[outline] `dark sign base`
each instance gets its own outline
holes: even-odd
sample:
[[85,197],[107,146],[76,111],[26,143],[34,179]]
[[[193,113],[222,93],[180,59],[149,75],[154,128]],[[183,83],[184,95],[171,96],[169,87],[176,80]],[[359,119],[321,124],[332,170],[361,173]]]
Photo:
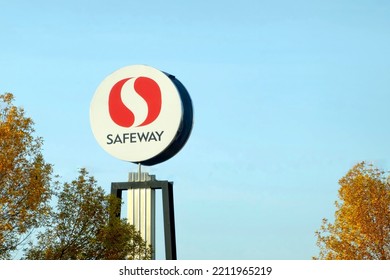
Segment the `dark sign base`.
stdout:
[[120,199],[122,199],[122,192],[123,190],[148,188],[153,189],[161,189],[162,191],[163,212],[164,220],[165,253],[166,260],[177,260],[175,227],[174,212],[173,187],[173,182],[154,180],[150,181],[136,182],[115,182],[111,183],[111,194],[115,196]]

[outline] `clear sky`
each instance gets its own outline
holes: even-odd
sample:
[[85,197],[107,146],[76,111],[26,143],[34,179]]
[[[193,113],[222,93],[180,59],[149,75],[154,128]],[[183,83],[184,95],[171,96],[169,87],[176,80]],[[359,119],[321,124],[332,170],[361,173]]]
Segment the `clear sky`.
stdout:
[[89,106],[96,88],[107,75],[124,66],[136,64],[145,64],[175,75],[187,88],[192,98],[195,111],[194,129],[188,143],[176,157],[164,163],[143,169],[160,179],[174,181],[178,259],[309,259],[318,252],[314,233],[320,226],[323,217],[332,218],[338,189],[338,180],[355,164],[363,160],[369,161],[384,169],[390,169],[389,103],[390,99],[390,2],[385,0],[273,1],[254,0],[162,1],[91,0],[45,1],[0,0],[0,93],[13,92],[17,102],[35,122],[36,133],[44,138],[44,156],[63,180],[73,180],[79,167],[86,167],[108,193],[111,182],[126,181],[128,172],[136,172],[137,166],[111,157],[95,141],[89,125]]

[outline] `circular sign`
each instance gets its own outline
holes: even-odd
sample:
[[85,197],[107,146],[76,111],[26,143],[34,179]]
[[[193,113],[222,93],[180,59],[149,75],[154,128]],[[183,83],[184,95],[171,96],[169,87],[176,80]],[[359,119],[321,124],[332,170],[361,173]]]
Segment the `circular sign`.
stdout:
[[192,130],[193,116],[192,102],[186,89],[174,76],[145,65],[134,65],[119,69],[104,79],[97,89],[92,100],[90,108],[90,122],[93,133],[97,141],[103,149],[113,156],[119,159],[145,165],[153,165],[164,161],[172,157],[184,146]]

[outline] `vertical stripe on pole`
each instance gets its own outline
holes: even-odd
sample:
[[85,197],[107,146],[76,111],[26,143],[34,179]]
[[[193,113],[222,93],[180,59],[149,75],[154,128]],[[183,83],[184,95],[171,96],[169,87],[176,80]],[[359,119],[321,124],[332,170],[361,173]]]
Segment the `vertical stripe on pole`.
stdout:
[[[153,251],[155,251],[155,190],[150,188],[133,188],[128,190],[128,222],[135,226],[136,230],[139,231],[142,237],[147,244],[152,246]],[[137,173],[129,173],[129,182],[136,181],[142,182],[149,181],[150,176],[146,173],[141,173],[141,178],[137,178],[139,177]],[[155,258],[154,252],[151,259]]]

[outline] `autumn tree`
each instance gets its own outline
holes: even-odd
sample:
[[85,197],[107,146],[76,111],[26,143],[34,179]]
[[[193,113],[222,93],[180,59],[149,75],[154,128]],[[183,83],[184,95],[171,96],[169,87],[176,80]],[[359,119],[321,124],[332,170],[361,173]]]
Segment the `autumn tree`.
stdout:
[[354,166],[344,177],[340,179],[339,200],[335,202],[336,210],[334,223],[330,223],[327,219],[324,219],[320,230],[316,232],[317,240],[317,244],[320,249],[319,256],[314,259],[341,259],[360,260],[369,259],[386,260],[390,259],[390,181],[387,173],[369,164],[363,162]]
[[50,186],[52,170],[51,165],[45,162],[42,155],[42,139],[38,137],[34,136],[34,124],[31,118],[25,116],[24,109],[13,105],[14,98],[12,94],[7,93],[0,96],[0,259],[5,259],[10,257],[10,253],[18,247],[34,228],[40,225],[49,208],[48,202],[50,198]]
[[121,204],[120,200],[116,197],[105,195],[103,189],[97,186],[96,180],[84,169],[80,169],[78,178],[70,183],[64,183],[62,188],[57,191],[56,196],[58,200],[56,209],[52,210],[46,229],[37,236],[37,244],[30,244],[30,248],[26,249],[26,259],[52,259],[56,260],[71,259],[87,260],[108,259],[151,259],[151,248],[147,245],[135,228],[124,220],[117,217]]

